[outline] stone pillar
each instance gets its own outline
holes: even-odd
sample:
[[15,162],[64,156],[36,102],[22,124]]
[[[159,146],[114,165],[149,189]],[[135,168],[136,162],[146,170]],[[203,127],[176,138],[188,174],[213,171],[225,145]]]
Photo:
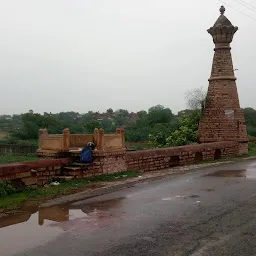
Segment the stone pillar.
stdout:
[[120,128],[116,128],[116,134],[120,134],[119,135],[121,134],[121,129]]
[[98,147],[97,149],[100,151],[103,151],[104,149],[104,129],[100,128],[99,131]]
[[98,149],[99,134],[99,132],[98,128],[95,128],[94,131],[94,142],[96,146],[96,149]]
[[65,151],[69,151],[70,145],[70,132],[69,128],[65,128],[63,131],[63,149],[61,150]]
[[123,128],[121,128],[122,144],[122,148],[125,148],[125,129]]
[[43,144],[43,129],[39,129],[38,136],[39,139],[38,144],[38,148],[41,149]]
[[202,143],[222,141],[235,141],[239,142],[240,148],[239,153],[243,154],[248,152],[248,140],[244,115],[243,111],[240,106],[236,84],[236,79],[234,75],[234,70],[232,60],[230,43],[231,44],[234,35],[238,29],[238,27],[233,26],[229,20],[224,15],[225,9],[223,6],[219,9],[221,14],[215,23],[214,26],[208,29],[208,33],[212,36],[215,47],[212,67],[208,90],[202,117],[199,126],[199,141]]
[[38,147],[40,151],[43,147],[43,143],[44,139],[48,134],[48,133],[47,129],[39,129],[39,134],[38,132],[39,136],[39,142],[38,145],[39,143]]

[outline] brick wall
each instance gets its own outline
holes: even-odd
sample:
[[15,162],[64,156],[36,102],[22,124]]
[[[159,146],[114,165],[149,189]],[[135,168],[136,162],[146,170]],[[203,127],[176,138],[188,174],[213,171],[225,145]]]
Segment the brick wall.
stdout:
[[52,177],[60,174],[61,172],[62,166],[70,162],[71,159],[67,158],[62,159],[50,159],[42,160],[31,162],[20,163],[6,164],[0,164],[0,180],[11,180],[14,182],[28,186],[35,185],[42,185],[46,183]]
[[[196,145],[149,150],[145,150],[130,152],[123,151],[111,152],[94,152],[95,161],[91,164],[74,165],[71,158],[50,159],[46,159],[33,162],[6,164],[0,165],[0,180],[11,180],[14,182],[28,186],[33,185],[38,185],[40,186],[46,184],[52,177],[62,175],[72,176],[75,178],[84,178],[96,175],[113,173],[130,170],[154,171],[182,165],[197,163],[204,160],[211,160],[228,157],[232,157],[238,155],[240,147],[239,142],[216,142]],[[74,159],[79,156],[74,156]]]
[[84,178],[97,175],[115,173],[128,170],[127,169],[126,162],[126,152],[124,151],[110,152],[99,152],[95,151],[94,154],[94,160],[92,164],[83,164],[80,166],[68,166],[64,168],[64,175],[73,176],[76,178]]
[[129,170],[135,170],[152,171],[164,169],[176,166],[186,165],[196,163],[205,160],[212,160],[220,158],[232,157],[238,155],[239,149],[239,144],[235,142],[218,142],[214,143],[210,143],[188,146],[176,147],[161,149],[148,150],[144,150],[132,152],[127,152],[126,156],[127,168]]
[[101,166],[101,170],[102,174],[113,173],[114,173],[127,170],[126,163],[126,151],[119,151],[117,152],[103,153],[95,154],[95,162],[97,163]]
[[212,77],[223,76],[234,76],[234,70],[233,66],[231,53],[229,48],[225,49],[219,50],[215,50],[213,59],[211,75]]

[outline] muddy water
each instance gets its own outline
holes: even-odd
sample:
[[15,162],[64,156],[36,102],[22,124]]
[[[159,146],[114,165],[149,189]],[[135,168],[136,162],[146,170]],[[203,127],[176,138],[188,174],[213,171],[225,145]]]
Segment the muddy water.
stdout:
[[245,169],[228,169],[218,170],[214,172],[207,175],[207,176],[218,177],[226,177],[241,178],[252,179],[256,179],[256,166],[254,165],[247,165],[249,166]]
[[[118,225],[119,220],[108,211],[114,207],[118,207],[123,197],[105,201],[99,201],[81,205],[77,204],[57,206],[46,208],[38,208],[35,206],[29,206],[18,213],[14,215],[8,215],[0,219],[0,256],[7,256],[33,248],[48,242],[52,240],[66,232],[72,231],[72,229],[79,230],[80,227],[89,232],[102,227],[112,225]],[[12,241],[12,245],[10,247],[10,241]]]

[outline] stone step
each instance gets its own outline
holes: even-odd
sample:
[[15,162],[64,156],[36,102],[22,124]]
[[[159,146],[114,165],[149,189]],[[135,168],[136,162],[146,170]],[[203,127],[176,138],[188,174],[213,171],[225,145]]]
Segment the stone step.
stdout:
[[67,166],[63,168],[65,169],[63,170],[70,171],[77,171],[81,170],[81,167]]
[[55,176],[54,178],[60,181],[68,181],[74,179],[74,176]]
[[74,162],[68,165],[68,166],[81,167],[87,167],[93,165],[99,165],[102,163],[98,161],[94,161],[93,163],[84,163]]
[[81,163],[75,162],[70,165],[72,166],[77,166],[82,167],[86,167],[92,165],[89,163]]

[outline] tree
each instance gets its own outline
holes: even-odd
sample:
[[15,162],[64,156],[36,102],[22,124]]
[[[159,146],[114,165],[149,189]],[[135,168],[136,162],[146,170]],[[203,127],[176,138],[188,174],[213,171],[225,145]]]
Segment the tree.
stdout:
[[110,109],[107,109],[107,115],[108,113],[111,117],[112,116],[114,112],[112,108],[108,108]]
[[102,128],[101,123],[99,121],[95,120],[92,120],[90,121],[85,124],[85,128],[87,133],[93,133],[95,128]]
[[137,114],[139,118],[140,119],[145,118],[147,116],[147,112],[143,110],[138,112],[137,113]]
[[166,138],[167,138],[171,135],[172,131],[172,130],[167,127],[166,125],[162,124],[156,124],[150,132],[149,137],[149,141],[152,146],[157,147],[164,147],[166,144]]
[[200,110],[196,110],[198,111],[191,112],[189,115],[185,115],[180,117],[178,122],[179,124],[179,128],[172,133],[171,134],[166,140],[166,146],[180,146],[185,145],[194,144],[198,142],[198,127],[201,114]]
[[115,124],[112,120],[108,119],[104,119],[100,122],[102,127],[106,133],[115,132]]
[[245,118],[247,126],[247,131],[249,136],[256,136],[256,110],[252,108],[245,108],[244,111]]
[[158,106],[151,107],[148,112],[148,120],[150,125],[152,126],[158,123],[169,123],[173,117],[172,111],[168,108],[165,108],[165,107],[161,105],[156,105]]
[[186,103],[188,108],[192,110],[202,109],[202,105],[203,107],[205,102],[206,97],[206,93],[204,89],[201,87],[202,88],[193,89],[188,91],[185,95]]
[[129,125],[131,122],[129,115],[129,112],[128,111],[123,109],[120,109],[114,112],[114,122],[115,122],[117,127],[120,127]]
[[154,132],[149,135],[149,142],[152,146],[157,147],[166,147],[179,146],[198,143],[197,142],[197,137],[198,127],[200,116],[200,111],[198,111],[200,110],[194,111],[187,115],[186,114],[182,115],[178,118],[178,127],[177,129],[173,131],[169,129],[164,129],[164,127],[160,128],[158,125],[157,129],[154,134]]

